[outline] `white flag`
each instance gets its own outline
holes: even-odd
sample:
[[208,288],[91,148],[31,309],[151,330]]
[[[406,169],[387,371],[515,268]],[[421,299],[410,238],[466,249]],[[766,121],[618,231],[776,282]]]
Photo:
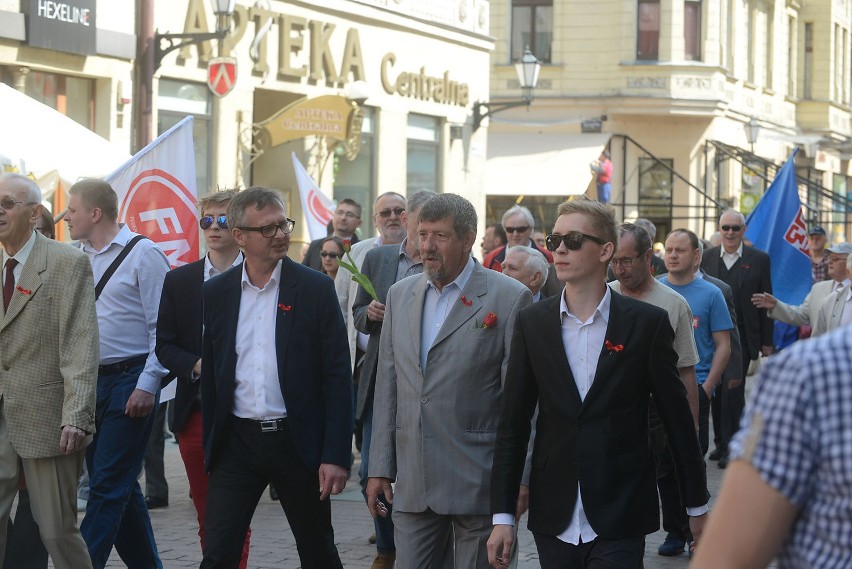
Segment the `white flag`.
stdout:
[[292,153],[292,157],[299,189],[302,206],[307,223],[308,230],[311,240],[322,238],[328,235],[328,224],[332,219],[336,206],[332,199],[324,194],[307,172],[295,153]]
[[184,265],[199,258],[199,229],[196,211],[197,193],[192,116],[187,116],[136,154],[125,164],[106,178],[118,195],[119,210],[118,221],[127,224],[132,231],[146,236],[156,242],[166,255],[172,268]]

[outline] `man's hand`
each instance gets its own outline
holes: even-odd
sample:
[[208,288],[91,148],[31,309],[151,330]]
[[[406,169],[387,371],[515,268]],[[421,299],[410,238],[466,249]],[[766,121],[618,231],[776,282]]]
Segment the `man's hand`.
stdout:
[[392,505],[393,501],[393,491],[390,478],[370,477],[368,479],[366,491],[367,497],[367,504],[371,515],[375,518],[376,516],[387,517],[388,514],[387,509],[378,499],[379,494],[383,494],[387,502]]
[[760,309],[774,309],[777,304],[777,299],[773,295],[766,293],[757,293],[751,296],[751,300],[754,306]]
[[201,373],[201,363],[202,361],[200,357],[195,364],[192,371],[194,377],[199,377]]
[[70,425],[62,426],[60,441],[60,450],[64,455],[69,455],[82,450],[86,435],[85,431],[76,427]]
[[496,569],[507,569],[510,560],[512,545],[514,541],[514,530],[513,526],[507,525],[495,525],[487,542],[487,551],[489,564]]
[[701,535],[703,532],[708,517],[707,513],[697,516],[689,516],[689,525],[690,531],[693,537],[693,544],[689,547],[693,548],[696,547],[699,542]]
[[346,469],[338,465],[323,463],[319,467],[320,496],[320,500],[325,500],[331,494],[340,494],[344,489],[348,478]]
[[383,321],[385,312],[385,305],[377,301],[373,300],[368,306],[367,311],[367,318],[372,321],[379,322]]
[[712,399],[713,392],[715,388],[716,387],[708,389],[708,382],[705,381],[703,384],[699,385],[699,388],[704,390],[706,395],[708,399]]
[[132,393],[126,405],[125,414],[132,418],[146,417],[152,411],[155,400],[155,395],[140,389],[136,388]]
[[761,346],[761,352],[764,357],[768,357],[773,354],[775,350],[774,346],[770,345],[763,345],[765,346]]
[[529,504],[529,488],[527,485],[521,484],[519,490],[518,498],[516,508],[515,518],[516,522],[520,520],[521,516],[528,510]]

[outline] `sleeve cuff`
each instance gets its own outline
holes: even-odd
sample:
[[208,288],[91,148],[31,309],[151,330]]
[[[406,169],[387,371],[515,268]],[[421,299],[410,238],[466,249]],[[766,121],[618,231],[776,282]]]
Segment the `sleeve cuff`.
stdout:
[[709,510],[709,504],[705,504],[705,505],[697,507],[686,507],[687,515],[691,517],[695,517],[700,516],[706,514]]
[[136,388],[155,395],[159,390],[161,381],[160,378],[147,374],[143,372],[137,381]]
[[515,522],[514,515],[505,513],[500,513],[492,515],[492,525],[507,525],[514,526]]

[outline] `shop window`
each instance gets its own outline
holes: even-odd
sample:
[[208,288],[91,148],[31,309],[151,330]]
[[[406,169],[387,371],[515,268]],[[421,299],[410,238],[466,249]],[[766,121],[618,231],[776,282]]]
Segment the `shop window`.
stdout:
[[639,0],[638,4],[637,33],[637,50],[636,57],[640,60],[657,60],[659,56],[660,12],[660,4],[659,0]]
[[197,195],[201,197],[216,189],[217,182],[211,180],[212,118],[212,97],[207,86],[203,84],[161,79],[159,83],[158,98],[158,118],[157,131],[160,135],[179,122],[187,115],[193,115],[193,138],[195,149]]
[[803,74],[803,99],[812,99],[812,89],[814,62],[814,38],[813,23],[805,23],[804,28],[804,51]]
[[438,118],[429,116],[410,114],[408,118],[407,133],[407,190],[408,196],[419,190],[431,190],[435,192],[440,192],[440,123]]
[[[26,75],[24,81],[24,94],[56,110],[89,129],[94,131],[95,85],[92,79],[76,77],[30,70]],[[16,82],[14,74],[9,68],[4,68],[2,81],[13,87]]]
[[[371,208],[375,199],[374,166],[375,154],[374,149],[375,115],[373,108],[365,107],[362,125],[361,144],[359,152],[353,161],[349,161],[344,154],[336,152],[334,159],[334,198],[339,201],[346,198],[350,198],[362,205],[362,219],[368,220],[372,213]],[[360,230],[368,233],[373,230],[366,222]]]
[[701,40],[702,36],[701,29],[701,1],[696,1],[688,0],[684,2],[684,23],[685,59],[699,61],[701,60]]
[[512,18],[511,22],[512,30],[511,58],[513,62],[520,61],[527,47],[531,50],[538,60],[545,64],[552,61],[553,0],[512,0]]
[[639,216],[651,219],[656,218],[671,218],[673,176],[672,172],[673,166],[673,159],[639,158]]

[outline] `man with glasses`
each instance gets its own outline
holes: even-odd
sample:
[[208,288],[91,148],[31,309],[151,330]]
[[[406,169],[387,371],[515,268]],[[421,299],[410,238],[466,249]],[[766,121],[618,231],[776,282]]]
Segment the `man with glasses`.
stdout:
[[482,263],[484,267],[500,272],[502,271],[502,264],[508,248],[520,245],[531,247],[541,252],[549,263],[553,263],[553,256],[549,251],[538,246],[531,237],[535,229],[535,221],[529,209],[519,205],[514,205],[503,214],[502,225],[507,237],[507,244],[491,251],[485,258]]
[[287,218],[283,201],[278,192],[255,186],[238,193],[229,204],[227,215],[230,231],[245,257],[241,266],[210,279],[203,287],[203,330],[201,366],[202,422],[205,462],[209,474],[202,569],[236,567],[240,561],[249,524],[266,485],[274,484],[295,539],[302,567],[343,568],[334,542],[329,495],[343,492],[348,476],[353,425],[351,375],[344,324],[335,296],[332,280],[287,258],[294,221]]
[[[97,431],[87,453],[90,493],[81,527],[95,569],[104,568],[114,545],[123,559],[134,559],[140,567],[162,567],[144,497],[137,479],[152,430],[161,381],[168,374],[155,355],[157,313],[164,278],[169,269],[167,258],[155,243],[131,232],[127,225],[118,223],[118,197],[108,183],[98,179],[87,179],[76,182],[69,190],[69,201],[65,218],[71,239],[79,240],[83,252],[87,254],[100,292],[96,304],[100,337],[100,364],[98,372],[96,425]],[[115,264],[122,253],[126,256]]]
[[[361,205],[348,197],[339,202],[331,220],[332,230],[331,235],[338,237],[343,240],[349,239],[353,245],[359,241],[356,231],[362,222],[361,216],[362,210]],[[322,263],[320,253],[324,237],[311,241],[302,263],[318,271],[322,271]]]
[[[202,285],[209,279],[239,265],[242,261],[242,256],[228,225],[227,208],[238,190],[224,190],[209,194],[197,201],[201,215],[199,223],[209,253],[202,259],[175,269],[166,275],[159,307],[156,353],[160,361],[177,379],[172,430],[177,436],[180,453],[186,470],[192,501],[196,509],[202,550],[205,542],[204,514],[208,488],[208,478],[204,465],[200,384],[202,341]],[[248,531],[239,565],[240,569],[245,569],[248,555],[250,533]]]
[[562,295],[542,300],[519,313],[508,364],[491,479],[494,529],[488,542],[489,562],[496,568],[506,567],[514,535],[512,527],[534,410],[539,406],[529,491],[529,527],[535,539],[542,568],[615,567],[633,569],[642,567],[645,535],[659,529],[659,513],[648,425],[649,397],[653,395],[672,447],[693,533],[697,540],[705,522],[708,498],[705,471],[684,386],[678,377],[674,333],[665,310],[615,293],[605,284],[606,272],[617,242],[614,210],[594,200],[575,200],[560,204],[553,234],[546,237],[547,248],[554,252],[557,275],[566,284]]
[[[831,331],[841,327],[852,325],[852,285],[849,284],[831,294],[822,305],[818,313],[812,335],[817,336]],[[845,264],[847,284],[852,275],[852,246],[847,248],[848,252]]]
[[[725,401],[729,409],[722,409],[721,397],[717,394],[712,402],[714,417],[724,415],[726,410],[732,424],[739,424],[745,401],[745,381],[750,361],[758,358],[760,354],[767,356],[774,352],[774,324],[766,309],[755,306],[752,301],[754,295],[760,293],[772,293],[770,258],[766,253],[744,244],[743,240],[746,229],[745,218],[740,212],[729,208],[720,216],[719,227],[723,244],[706,250],[702,257],[701,267],[706,273],[727,283],[732,289],[737,317],[736,325],[738,329],[743,357],[742,383],[731,382]],[[723,433],[717,447],[708,457],[712,460],[718,460],[720,469],[727,465],[727,440]]]

